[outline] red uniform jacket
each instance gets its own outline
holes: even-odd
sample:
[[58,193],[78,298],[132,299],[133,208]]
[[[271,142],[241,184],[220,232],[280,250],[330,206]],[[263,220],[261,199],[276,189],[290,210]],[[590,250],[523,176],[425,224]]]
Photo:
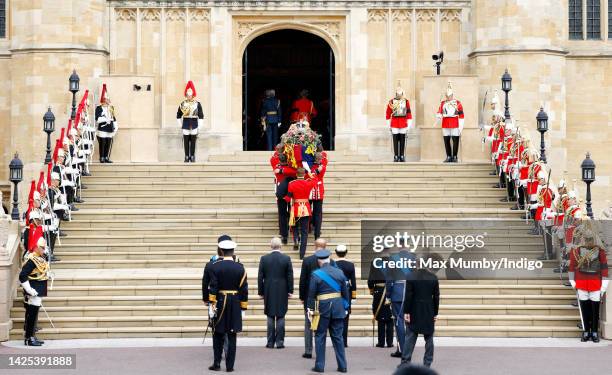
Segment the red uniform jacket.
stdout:
[[281,183],[281,182],[285,180],[285,178],[290,177],[295,178],[296,176],[297,171],[295,168],[285,165],[280,165],[280,164],[276,166],[275,170],[278,169],[280,173],[275,173],[275,181],[277,185]]
[[[317,182],[313,189],[312,188],[310,199],[313,200],[324,200],[324,181],[323,181],[326,170],[326,162],[322,162],[322,164],[314,164],[313,169],[315,171],[317,178]],[[322,169],[319,171],[319,167]]]
[[280,162],[278,153],[275,151],[271,157],[270,160],[270,164],[273,170],[278,166]]
[[442,101],[438,110],[438,114],[442,116],[442,128],[459,128],[459,119],[464,119],[464,114],[462,105],[460,101],[456,100],[451,100],[451,102],[455,101],[454,110],[455,111],[449,112],[444,108],[447,101]]
[[305,117],[309,123],[313,117],[317,117],[317,111],[312,101],[306,98],[301,98],[293,101],[292,108],[291,121],[295,122],[300,120],[301,118]]
[[577,258],[579,255],[580,248],[578,247],[571,250],[570,257],[569,272],[574,272],[574,279],[576,283],[576,289],[591,292],[597,291],[601,289],[602,282],[602,278],[608,278],[608,269],[607,258],[604,250],[600,248],[598,257],[600,264],[600,269],[595,273],[589,273],[581,272],[577,267]]
[[391,99],[387,105],[386,110],[386,120],[392,120],[390,124],[391,128],[406,128],[408,125],[408,120],[413,118],[412,117],[409,100],[405,99],[405,114],[402,108],[398,109],[399,112],[394,115],[392,107],[395,99]]
[[300,217],[311,216],[312,212],[309,200],[311,192],[319,179],[298,179],[290,182],[288,186],[288,192],[285,198],[287,202],[293,201],[292,206],[292,211],[293,217],[298,218]]

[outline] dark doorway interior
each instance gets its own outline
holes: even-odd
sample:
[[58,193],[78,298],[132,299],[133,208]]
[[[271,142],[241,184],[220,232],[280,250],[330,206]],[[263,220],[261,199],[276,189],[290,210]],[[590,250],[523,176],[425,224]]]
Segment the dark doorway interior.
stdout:
[[266,150],[266,140],[260,125],[260,107],[266,89],[275,89],[277,98],[281,100],[283,116],[283,124],[279,135],[285,132],[290,124],[290,107],[302,89],[309,89],[310,97],[319,114],[312,120],[311,127],[322,135],[324,148],[333,151],[334,125],[334,58],[332,50],[325,40],[313,34],[296,30],[278,30],[256,37],[248,46],[243,57],[243,150]]

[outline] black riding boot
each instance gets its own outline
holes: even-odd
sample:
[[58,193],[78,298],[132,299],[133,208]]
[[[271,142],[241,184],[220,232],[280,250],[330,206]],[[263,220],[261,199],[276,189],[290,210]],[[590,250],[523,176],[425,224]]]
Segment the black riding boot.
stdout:
[[592,301],[588,300],[581,300],[579,301],[582,314],[583,326],[583,332],[581,340],[583,342],[589,341],[592,326],[591,321],[593,317],[592,306]]
[[406,134],[398,134],[399,142],[399,161],[401,162],[405,162],[405,148]]
[[195,162],[196,143],[197,139],[197,135],[190,135],[190,160],[191,162]]
[[451,140],[451,136],[444,136],[444,143],[446,154],[446,156],[445,163],[452,162],[452,157]]
[[399,160],[399,152],[398,148],[399,148],[398,138],[399,134],[392,134],[392,138],[394,157],[394,162],[398,162]]
[[592,307],[592,311],[591,332],[591,338],[593,342],[599,342],[600,340],[598,334],[599,325],[599,321],[600,313],[599,315],[600,306],[600,302],[598,301],[591,301]]
[[188,135],[183,135],[184,155],[185,155],[184,162],[186,163],[190,161],[190,136]]
[[452,162],[456,162],[455,163],[458,161],[457,154],[458,156],[459,145],[459,141],[460,137],[458,136],[454,136],[452,137],[453,143],[452,158]]
[[106,150],[105,157],[106,163],[113,163],[111,159],[110,160],[111,149],[112,151],[113,138],[107,138],[106,143]]
[[104,163],[104,142],[105,138],[99,137],[97,137],[98,143],[99,159],[100,163]]

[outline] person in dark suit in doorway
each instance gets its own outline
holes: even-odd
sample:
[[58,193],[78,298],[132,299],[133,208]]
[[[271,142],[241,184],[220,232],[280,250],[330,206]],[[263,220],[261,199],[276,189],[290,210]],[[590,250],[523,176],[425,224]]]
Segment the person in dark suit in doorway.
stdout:
[[280,349],[284,348],[285,326],[285,318],[288,308],[288,299],[293,295],[293,270],[291,260],[289,256],[280,252],[282,245],[281,239],[277,237],[273,237],[270,243],[271,251],[260,258],[258,277],[258,295],[264,299],[264,312],[267,317],[267,348],[275,348]]

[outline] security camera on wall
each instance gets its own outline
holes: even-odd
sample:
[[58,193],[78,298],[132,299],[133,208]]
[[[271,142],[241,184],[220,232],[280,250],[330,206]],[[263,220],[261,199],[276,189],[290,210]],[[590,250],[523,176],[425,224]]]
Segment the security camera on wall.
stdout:
[[439,54],[435,55],[437,54],[432,55],[432,60],[436,61],[435,62],[436,72],[437,75],[440,75],[441,69],[441,64],[442,64],[444,59],[444,55],[443,51],[440,51]]

